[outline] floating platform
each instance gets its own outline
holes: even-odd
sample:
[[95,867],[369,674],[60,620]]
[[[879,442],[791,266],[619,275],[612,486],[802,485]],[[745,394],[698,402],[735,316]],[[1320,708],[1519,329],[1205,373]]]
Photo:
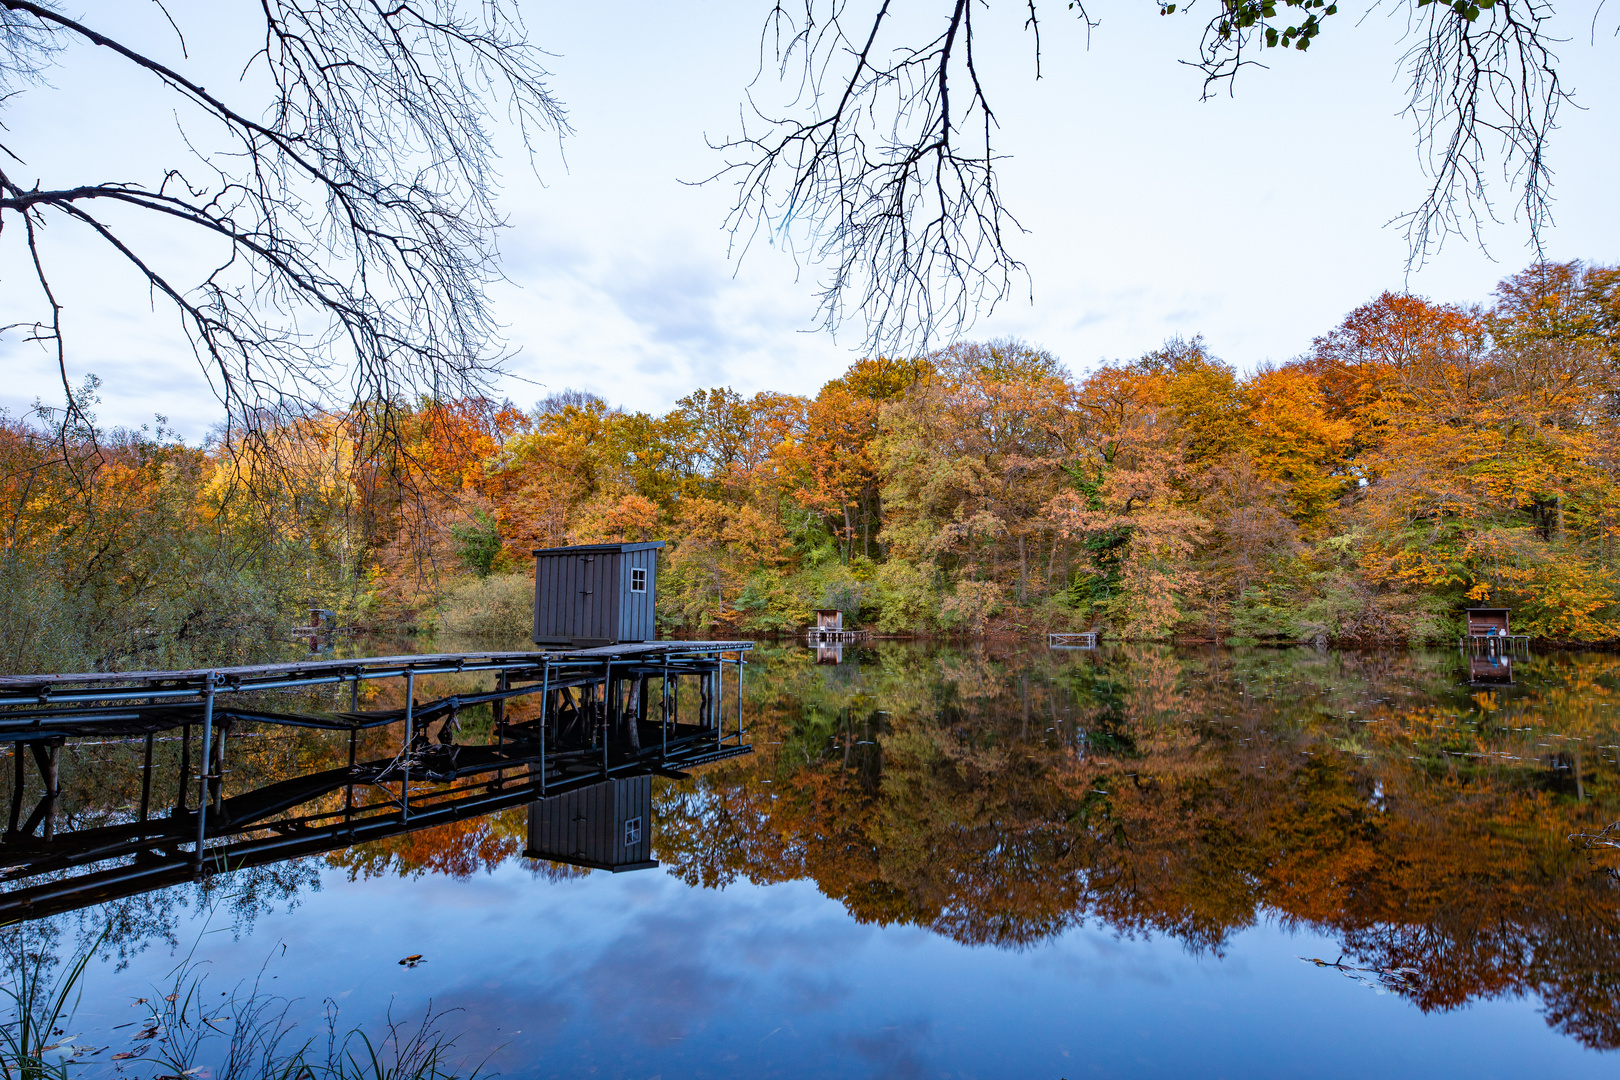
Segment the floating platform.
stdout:
[[[753,752],[746,742],[740,691],[733,714],[723,706],[728,680],[737,692],[751,641],[660,641],[572,650],[388,656],[188,670],[0,677],[0,742],[13,742],[14,771],[8,826],[0,842],[0,923],[97,903],[217,872],[315,853],[545,799],[626,777],[684,776],[689,768]],[[140,809],[114,824],[56,829],[61,746],[80,737],[145,739]],[[236,725],[249,723],[318,729],[349,734],[349,766],[290,778],[226,797],[222,788],[226,746]],[[154,735],[181,730],[177,804],[155,810],[151,805]],[[347,685],[351,707],[328,712],[276,709],[267,692]],[[489,674],[489,689],[420,701],[415,681],[424,675]],[[356,736],[363,730],[402,725],[398,753],[384,760],[356,761]],[[486,745],[456,743],[459,711],[484,704],[491,708],[494,734]],[[376,680],[403,680],[402,707],[360,709],[359,684]],[[23,820],[28,756],[37,763],[43,795]],[[524,697],[536,703],[524,718],[508,717],[508,705]],[[331,809],[333,793],[342,792],[342,809]]]

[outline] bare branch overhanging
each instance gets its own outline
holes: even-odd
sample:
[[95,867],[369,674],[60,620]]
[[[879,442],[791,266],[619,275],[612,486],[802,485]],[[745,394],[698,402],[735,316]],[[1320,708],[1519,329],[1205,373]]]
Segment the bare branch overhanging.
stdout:
[[[20,218],[49,310],[28,332],[61,352],[64,330],[49,289],[53,267],[43,237],[52,219],[85,227],[172,305],[228,417],[227,437],[256,436],[268,418],[332,407],[480,393],[500,367],[500,336],[484,290],[498,276],[492,128],[500,104],[528,145],[539,132],[567,133],[567,114],[547,86],[542,51],[529,44],[515,12],[499,0],[479,4],[472,16],[455,0],[382,6],[359,0],[261,0],[262,42],[243,70],[273,89],[268,104],[238,107],[183,72],[37,0],[0,0],[0,91],[22,85],[45,71],[57,49],[92,46],[118,55],[135,75],[171,93],[193,160],[152,184],[107,178],[58,189],[27,188],[0,166],[0,237],[11,218]],[[161,219],[216,241],[223,255],[199,280],[178,280],[138,239],[133,220]],[[225,141],[199,145],[193,135],[223,131]],[[74,409],[64,363],[64,392]]]
[[[1000,198],[996,117],[975,61],[975,12],[990,8],[989,0],[943,0],[936,9],[942,31],[925,40],[907,40],[889,0],[857,5],[851,0],[780,0],[771,7],[761,35],[761,76],[769,69],[799,92],[787,105],[767,112],[748,97],[738,136],[713,144],[726,161],[711,180],[728,179],[737,189],[727,225],[742,254],[761,238],[787,249],[801,265],[821,267],[818,322],[832,332],[857,312],[865,322],[865,347],[873,353],[904,354],[923,351],[938,338],[954,338],[1029,280],[1010,243],[1023,229]],[[1410,79],[1410,115],[1430,183],[1419,206],[1397,220],[1408,242],[1409,268],[1419,267],[1452,234],[1479,234],[1495,214],[1487,193],[1493,166],[1500,166],[1537,253],[1550,218],[1548,144],[1559,108],[1568,98],[1551,53],[1548,0],[1391,0],[1410,20],[1404,66]],[[1339,9],[1327,0],[1215,0],[1193,65],[1203,70],[1206,96],[1233,85],[1262,49],[1306,51]],[[1041,71],[1041,26],[1035,0],[1020,0],[1023,29],[1032,35],[1036,77]],[[1089,35],[1099,24],[1084,4],[1068,4]],[[1162,15],[1195,6],[1155,0]]]

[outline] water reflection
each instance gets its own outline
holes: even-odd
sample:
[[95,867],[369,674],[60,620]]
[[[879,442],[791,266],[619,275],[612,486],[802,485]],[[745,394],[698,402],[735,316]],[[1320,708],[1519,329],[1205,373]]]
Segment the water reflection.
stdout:
[[[434,875],[466,879],[503,867],[525,867],[541,879],[656,862],[694,888],[807,881],[843,906],[853,925],[913,926],[956,942],[1017,952],[1098,924],[1110,932],[1172,937],[1197,956],[1224,957],[1242,935],[1268,922],[1322,936],[1320,978],[1357,977],[1434,1012],[1516,994],[1533,996],[1552,1028],[1593,1049],[1620,1046],[1620,920],[1613,845],[1570,843],[1619,819],[1620,657],[1594,654],[1517,657],[1507,681],[1483,683],[1468,656],[1451,653],[1234,652],[1136,648],[1081,652],[929,648],[883,643],[844,649],[836,664],[803,647],[760,648],[743,685],[755,756],[710,765],[687,780],[655,779],[632,791],[606,785],[591,805],[523,802],[313,856],[356,880]],[[73,821],[113,817],[133,804],[129,748],[70,748],[61,797]],[[313,775],[338,764],[348,748],[314,732],[244,740],[232,784]],[[124,942],[161,932],[154,920],[129,919]]]

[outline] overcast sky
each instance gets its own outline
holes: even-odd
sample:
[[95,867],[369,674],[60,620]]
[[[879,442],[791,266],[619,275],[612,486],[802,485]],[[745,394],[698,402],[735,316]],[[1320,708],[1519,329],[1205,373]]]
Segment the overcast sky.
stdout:
[[[1203,334],[1216,354],[1242,368],[1295,356],[1357,304],[1402,285],[1437,300],[1484,301],[1495,281],[1530,260],[1509,188],[1496,191],[1506,222],[1485,229],[1488,251],[1455,239],[1422,271],[1406,278],[1404,239],[1386,223],[1421,200],[1424,188],[1398,65],[1404,21],[1377,10],[1356,26],[1349,10],[1308,54],[1267,55],[1272,69],[1249,71],[1233,97],[1201,102],[1199,73],[1177,62],[1194,53],[1198,18],[1160,17],[1146,0],[1090,6],[1102,22],[1088,43],[1063,1],[1045,10],[1043,79],[1035,80],[1031,39],[1013,8],[981,22],[979,50],[1002,127],[1004,200],[1029,231],[1012,245],[1029,266],[1034,298],[1020,294],[970,329],[972,338],[1013,335],[1052,351],[1079,373],[1106,359],[1136,356],[1173,335]],[[855,358],[859,326],[835,340],[814,330],[816,270],[763,246],[737,262],[720,227],[732,194],[724,185],[689,186],[718,167],[704,139],[735,133],[741,91],[754,75],[763,1],[598,4],[529,2],[522,5],[533,40],[554,53],[552,89],[568,104],[576,134],[530,166],[510,150],[504,161],[504,283],[495,290],[496,309],[517,354],[500,389],[525,406],[552,389],[585,388],[631,408],[660,411],[697,386],[812,393]],[[92,245],[61,247],[72,376],[100,375],[103,423],[140,424],[160,412],[193,441],[220,415],[168,310],[156,305]],[[27,179],[53,183],[156,177],[175,143],[170,107],[115,64],[82,51],[0,113],[7,144],[27,149]],[[1589,10],[1563,22],[1562,72],[1584,110],[1566,109],[1552,147],[1556,224],[1546,238],[1549,257],[1620,260],[1620,214],[1613,188],[1620,171],[1620,43],[1605,33],[1592,45]],[[0,338],[0,404],[14,413],[60,394],[54,359],[12,332]],[[252,5],[181,3],[176,18],[201,20],[219,56],[197,57],[219,93],[236,29],[251,29]],[[92,25],[161,41],[147,4],[64,1]],[[15,315],[30,286],[15,229],[0,236],[0,323]]]

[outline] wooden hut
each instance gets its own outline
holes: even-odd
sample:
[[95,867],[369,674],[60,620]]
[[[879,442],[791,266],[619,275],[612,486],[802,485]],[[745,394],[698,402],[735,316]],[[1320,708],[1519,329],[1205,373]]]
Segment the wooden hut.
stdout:
[[662,541],[642,543],[600,544],[535,550],[536,568],[533,642],[542,645],[565,645],[576,648],[649,641],[657,637],[655,620],[657,553],[664,545]]
[[1503,608],[1465,608],[1464,633],[1458,644],[1472,651],[1496,653],[1511,650],[1528,652],[1530,639],[1528,635],[1516,635],[1511,632],[1510,621],[1510,610]]
[[816,609],[815,613],[816,619],[815,628],[825,630],[843,630],[843,612],[839,609]]
[[1510,636],[1510,610],[1502,608],[1474,608],[1465,610],[1465,637],[1501,637]]

